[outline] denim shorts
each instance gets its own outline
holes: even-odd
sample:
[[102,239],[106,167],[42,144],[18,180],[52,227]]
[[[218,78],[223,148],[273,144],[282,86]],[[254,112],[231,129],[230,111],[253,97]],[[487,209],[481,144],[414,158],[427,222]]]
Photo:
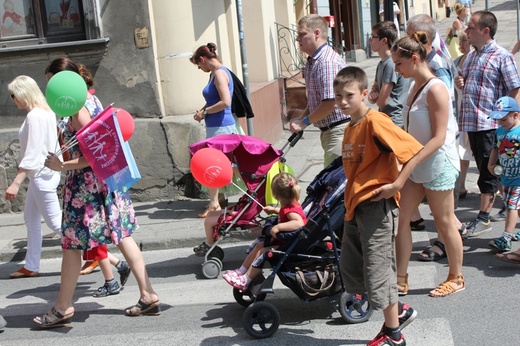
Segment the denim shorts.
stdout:
[[445,191],[454,189],[456,180],[459,175],[459,172],[452,164],[446,156],[444,166],[439,176],[433,180],[422,184],[426,189],[434,191]]
[[206,127],[206,138],[210,138],[218,135],[225,134],[234,134],[237,132],[235,124],[232,125],[216,127]]

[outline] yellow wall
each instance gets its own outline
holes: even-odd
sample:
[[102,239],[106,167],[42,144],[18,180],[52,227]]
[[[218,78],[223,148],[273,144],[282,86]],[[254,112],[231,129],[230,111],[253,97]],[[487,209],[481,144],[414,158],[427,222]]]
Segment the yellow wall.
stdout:
[[[221,58],[223,63],[242,78],[242,67],[236,5],[236,0],[149,0],[153,26],[151,32],[156,56],[157,70],[157,79],[161,81],[160,90],[163,114],[168,115],[182,115],[191,114],[197,108],[202,106],[204,101],[201,93],[209,77],[189,61],[189,57],[201,45],[213,42],[217,44],[217,53]],[[242,0],[242,10],[249,79],[250,83],[260,83],[273,81],[279,74],[278,62],[279,56],[275,21],[287,26],[295,23],[294,5],[293,0]]]

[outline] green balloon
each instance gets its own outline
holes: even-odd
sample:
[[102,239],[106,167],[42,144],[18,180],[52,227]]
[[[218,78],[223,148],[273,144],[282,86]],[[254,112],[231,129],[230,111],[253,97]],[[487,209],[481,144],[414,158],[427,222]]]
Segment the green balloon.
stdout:
[[46,99],[51,109],[60,117],[67,117],[76,114],[84,106],[87,96],[87,87],[85,82],[79,74],[72,71],[63,71],[54,75],[49,81],[46,88]]

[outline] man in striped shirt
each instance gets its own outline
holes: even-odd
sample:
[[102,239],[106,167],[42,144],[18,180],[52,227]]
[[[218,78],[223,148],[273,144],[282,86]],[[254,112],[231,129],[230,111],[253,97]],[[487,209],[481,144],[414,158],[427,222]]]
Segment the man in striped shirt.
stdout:
[[301,117],[292,120],[290,125],[292,131],[297,132],[301,131],[312,124],[321,130],[320,140],[324,151],[324,166],[330,164],[333,160],[341,155],[341,146],[345,127],[350,117],[342,114],[340,110],[335,107],[333,81],[336,75],[346,64],[342,57],[338,54],[327,44],[328,32],[328,25],[324,18],[316,14],[311,14],[300,19],[298,23],[298,35],[297,40],[302,51],[309,56],[304,71],[307,94],[307,106]]
[[479,172],[478,184],[481,195],[480,208],[477,218],[467,226],[471,237],[491,230],[490,214],[498,187],[498,178],[488,171],[487,167],[490,153],[494,145],[497,124],[495,120],[488,118],[495,101],[504,95],[508,95],[519,100],[520,78],[514,57],[504,48],[497,45],[494,38],[497,28],[497,18],[491,11],[477,11],[471,16],[466,31],[469,43],[475,47],[474,51],[469,52],[462,68],[462,72],[455,80],[456,86],[462,90],[462,96],[461,113],[459,119],[459,130],[468,133],[469,140]]

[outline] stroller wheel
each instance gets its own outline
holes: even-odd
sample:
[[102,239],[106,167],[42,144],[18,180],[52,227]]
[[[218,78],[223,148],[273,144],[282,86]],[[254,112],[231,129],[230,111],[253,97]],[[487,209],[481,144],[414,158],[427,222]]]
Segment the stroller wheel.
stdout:
[[272,304],[265,302],[256,302],[245,309],[243,317],[244,327],[247,333],[253,337],[258,339],[270,337],[277,331],[280,323],[280,316],[278,311]]
[[254,296],[249,290],[243,291],[238,290],[237,288],[233,288],[233,295],[237,303],[238,303],[242,306],[247,307],[253,303],[254,301]]
[[212,258],[202,264],[202,271],[204,276],[209,279],[214,279],[218,277],[221,271],[222,267],[222,263],[219,259],[215,258]]
[[217,246],[208,254],[208,258],[216,258],[220,260],[222,263],[222,261],[224,257],[224,251],[221,247]]
[[373,311],[368,300],[367,294],[348,294],[347,292],[343,292],[340,298],[340,302],[339,311],[342,317],[348,322],[352,324],[361,323],[366,322],[372,316]]

